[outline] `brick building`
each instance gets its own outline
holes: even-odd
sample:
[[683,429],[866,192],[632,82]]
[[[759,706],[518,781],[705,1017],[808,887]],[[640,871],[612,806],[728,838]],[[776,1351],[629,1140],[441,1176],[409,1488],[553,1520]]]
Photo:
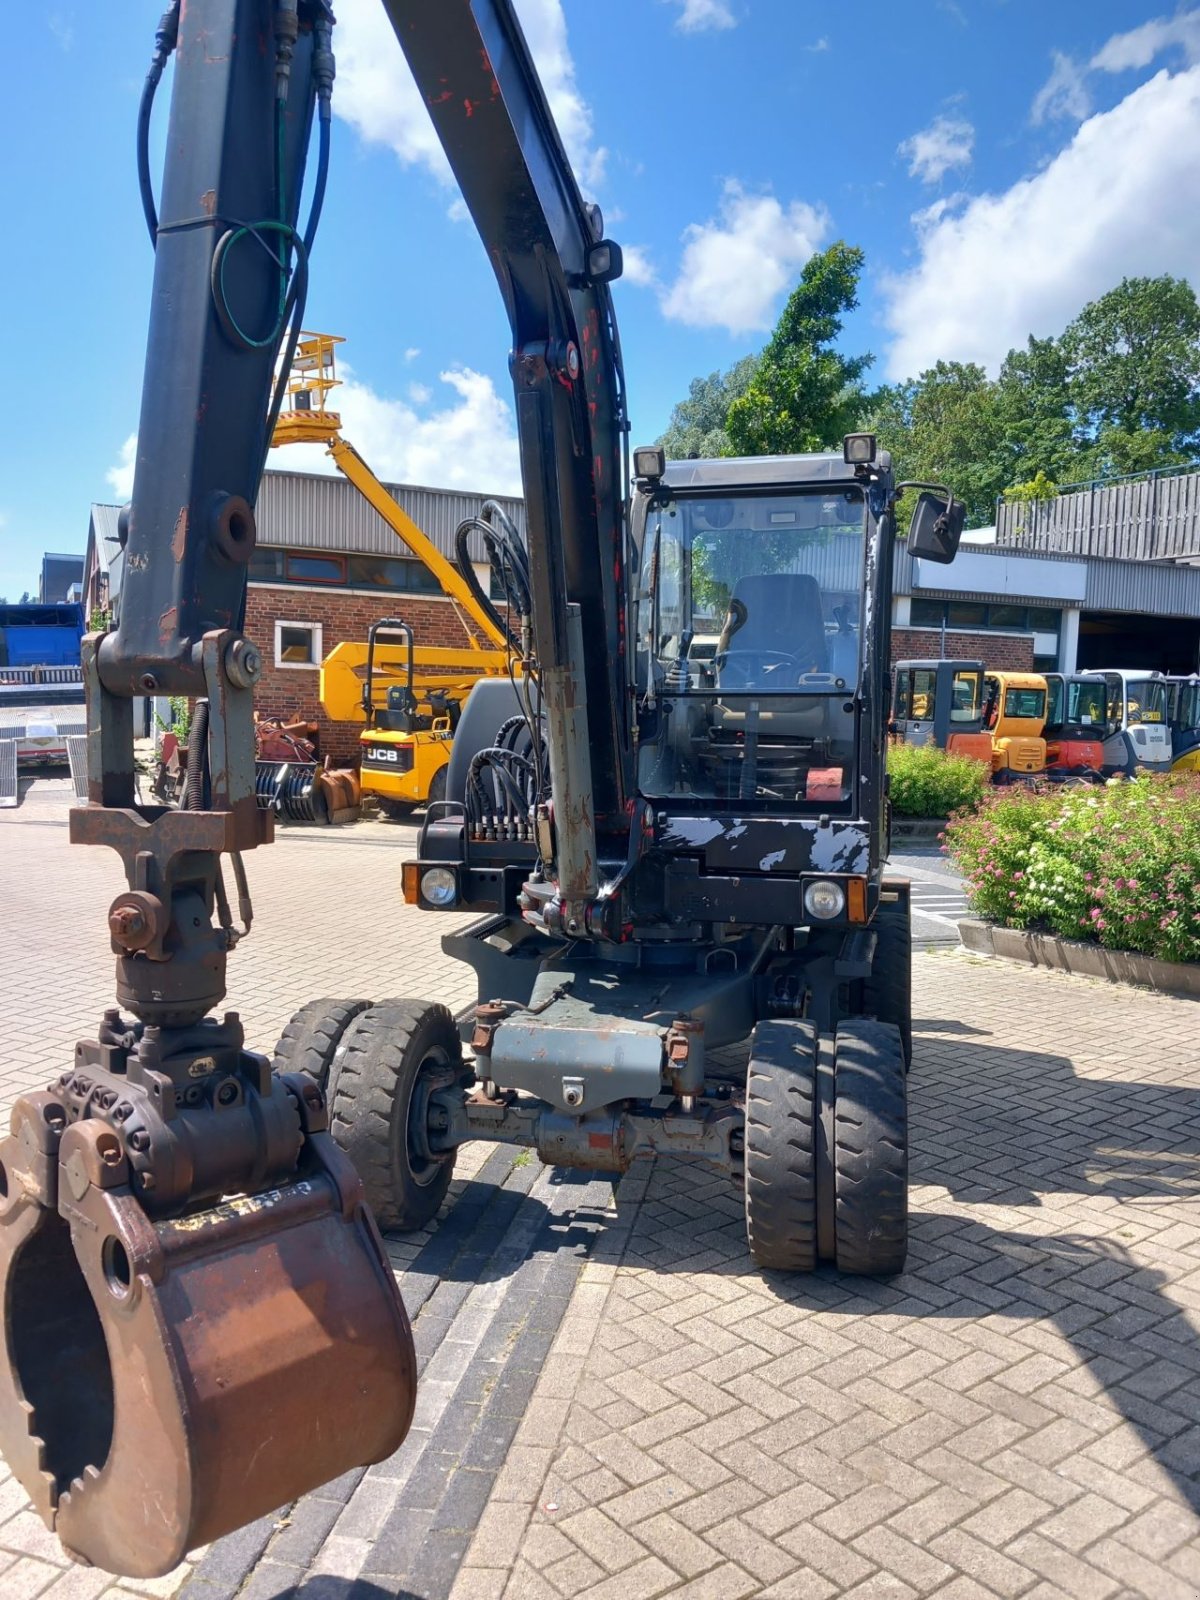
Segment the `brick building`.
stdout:
[[[1067,671],[1126,665],[1183,673],[1197,670],[1200,641],[1200,566],[1043,550],[997,542],[994,529],[968,534],[954,564],[942,567],[913,558],[900,540],[893,559],[892,660],[948,655],[982,659],[988,667]],[[409,621],[419,644],[461,647],[467,638],[451,602],[362,496],[341,476],[270,471],[265,475],[257,507],[258,539],[250,568],[246,628],[263,652],[266,668],[255,701],[264,714],[311,719],[320,726],[322,750],[340,760],[355,756],[358,727],[332,723],[319,705],[319,664],[339,642],[365,639],[371,622],[390,615]],[[485,495],[388,484],[389,491],[444,555],[454,558],[456,528],[482,509]],[[93,506],[85,565],[85,600],[92,606],[119,589],[121,566],[116,507]],[[523,533],[525,512],[520,499],[495,497]],[[482,543],[472,534],[468,555],[486,584]]]

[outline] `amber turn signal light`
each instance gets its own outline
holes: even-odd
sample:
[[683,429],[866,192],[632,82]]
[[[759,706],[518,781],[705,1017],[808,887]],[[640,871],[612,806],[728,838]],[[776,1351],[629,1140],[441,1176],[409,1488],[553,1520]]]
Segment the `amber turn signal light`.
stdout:
[[865,923],[867,919],[866,879],[859,877],[851,877],[846,880],[847,916],[850,923]]
[[419,901],[420,866],[417,861],[402,863],[402,885],[404,902],[409,905],[416,905]]

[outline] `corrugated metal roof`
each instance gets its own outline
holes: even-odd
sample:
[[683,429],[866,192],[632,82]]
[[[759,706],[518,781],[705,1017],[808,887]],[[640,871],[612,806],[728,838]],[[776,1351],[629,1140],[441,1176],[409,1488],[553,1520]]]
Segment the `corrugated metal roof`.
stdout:
[[100,570],[107,572],[120,551],[118,523],[121,506],[93,502],[90,509],[91,528],[94,532],[96,554]]
[[[1032,551],[1025,547],[971,546],[971,555],[1000,560],[1017,554],[1041,562],[1083,562],[1087,572],[1083,609],[1180,617],[1200,617],[1200,567],[1086,556],[1075,553]],[[899,595],[926,594],[979,600],[1011,601],[1014,595],[1002,591],[960,590],[953,587],[954,564],[945,567],[945,583],[936,589],[921,587],[914,590],[912,558],[904,541],[897,541],[894,563],[894,592]],[[1043,595],[1031,594],[1021,597],[1030,601],[1047,603]]]
[[[351,484],[341,476],[273,471],[265,473],[257,505],[258,545],[390,556],[405,554],[395,534]],[[494,499],[525,534],[524,501],[513,497],[395,484],[383,485],[443,555],[453,558],[455,532],[462,521],[479,513],[486,499]],[[473,534],[470,547],[473,560],[484,561],[483,541]]]

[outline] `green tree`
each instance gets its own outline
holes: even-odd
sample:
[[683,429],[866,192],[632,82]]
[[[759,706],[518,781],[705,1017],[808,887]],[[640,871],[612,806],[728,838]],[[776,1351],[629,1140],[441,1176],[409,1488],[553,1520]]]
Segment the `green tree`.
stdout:
[[1124,278],[1119,285],[1085,307],[1062,336],[1070,396],[1092,476],[1180,464],[1191,458],[1200,446],[1200,305],[1189,283],[1166,275],[1153,278]]
[[1042,476],[1058,483],[1068,482],[1080,474],[1082,466],[1073,420],[1066,354],[1059,339],[1029,337],[1026,348],[1010,350],[1000,370],[995,399],[999,430],[997,470],[1005,488]]
[[845,432],[850,431],[865,402],[860,380],[872,361],[870,354],[848,358],[832,348],[841,331],[843,316],[858,305],[857,290],[864,259],[862,250],[839,241],[810,259],[787,303],[747,391],[730,406],[725,427],[734,453],[750,455],[799,453],[837,446]]
[[692,379],[687,398],[674,407],[666,430],[656,443],[663,446],[669,459],[678,460],[717,457],[732,453],[724,425],[731,404],[746,392],[759,365],[758,355],[746,355],[723,373],[714,372],[707,377]]
[[881,445],[891,451],[897,477],[945,484],[966,504],[969,526],[978,527],[993,522],[995,499],[1005,484],[1000,448],[1001,430],[997,407],[997,386],[989,380],[983,368],[975,363],[939,362],[916,379],[875,392],[859,425],[878,434]]

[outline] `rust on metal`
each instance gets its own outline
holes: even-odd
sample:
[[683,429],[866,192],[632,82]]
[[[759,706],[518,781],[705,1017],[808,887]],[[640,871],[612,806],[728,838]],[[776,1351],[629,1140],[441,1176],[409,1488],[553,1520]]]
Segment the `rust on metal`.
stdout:
[[172,557],[177,565],[183,561],[186,551],[188,520],[188,510],[186,505],[181,508],[175,524],[174,533],[171,544]]
[[[126,1575],[151,1578],[169,1571],[185,1554],[356,1466],[384,1459],[399,1447],[411,1422],[416,1390],[415,1354],[407,1318],[356,1172],[329,1138],[321,1093],[299,1077],[274,1077],[261,1059],[243,1054],[235,1017],[213,1027],[237,1068],[218,1050],[187,1063],[161,1058],[111,1011],[95,1044],[81,1046],[76,1065],[51,1090],[21,1097],[0,1150],[0,1281],[7,1311],[8,1365],[0,1371],[0,1448],[44,1520],[77,1559]],[[272,1183],[245,1184],[246,1168],[266,1160]],[[222,1141],[240,1123],[250,1133]]]

